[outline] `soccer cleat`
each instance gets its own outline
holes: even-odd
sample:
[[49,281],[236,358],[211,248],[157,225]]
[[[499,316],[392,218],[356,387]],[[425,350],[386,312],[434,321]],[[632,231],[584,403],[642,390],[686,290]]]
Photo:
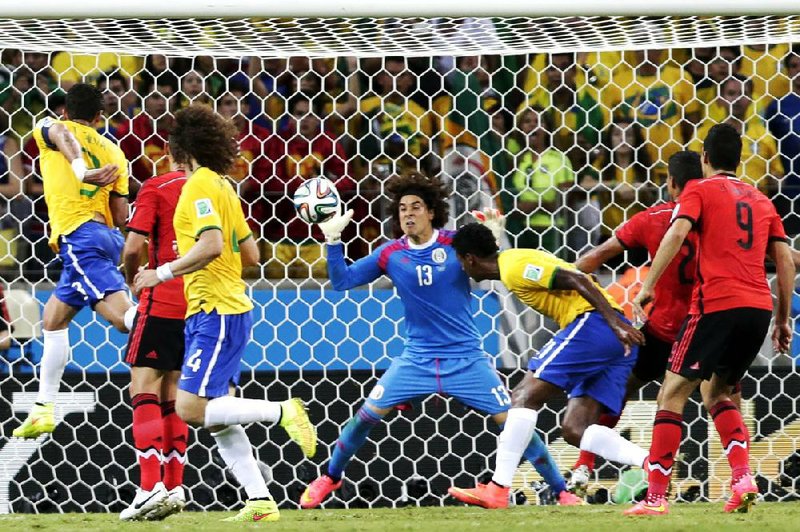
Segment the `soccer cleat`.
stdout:
[[225,522],[272,522],[280,520],[280,514],[277,505],[273,500],[264,499],[262,500],[253,500],[247,501],[244,507],[234,516],[221,520]]
[[747,513],[756,502],[759,493],[758,488],[751,474],[747,474],[739,478],[737,482],[731,484],[732,494],[726,502],[724,507],[724,511],[729,513],[734,512],[743,513]]
[[54,402],[42,404],[34,404],[33,407],[25,420],[20,426],[13,430],[12,435],[15,437],[30,439],[36,438],[40,435],[53,432],[55,427],[54,410]]
[[586,465],[580,465],[572,471],[566,489],[580,497],[585,497],[586,495],[591,475],[591,472]]
[[310,509],[319,506],[328,496],[331,493],[342,486],[342,479],[335,483],[332,478],[327,475],[322,475],[307,486],[300,499],[300,505],[302,509]]
[[557,504],[560,506],[570,506],[587,505],[586,501],[582,498],[571,492],[567,490],[563,490],[558,496]]
[[284,428],[291,439],[295,441],[301,448],[306,457],[311,458],[315,455],[317,444],[317,437],[315,428],[310,421],[305,407],[300,399],[294,398],[281,402],[282,412],[280,426]]
[[182,486],[176,486],[176,487],[168,491],[168,496],[157,509],[147,515],[146,520],[162,520],[169,516],[183,511],[186,505],[186,501],[185,492]]
[[625,516],[634,516],[665,515],[669,513],[667,498],[659,498],[656,503],[648,502],[646,499],[629,508],[623,512]]
[[120,513],[119,518],[123,521],[131,521],[148,520],[156,516],[161,509],[163,504],[167,501],[169,495],[162,482],[157,482],[152,490],[146,491],[138,489],[131,505]]
[[448,492],[452,497],[466,504],[471,505],[480,506],[487,509],[500,509],[507,508],[509,503],[509,488],[491,482],[488,484],[478,484],[475,488],[469,489],[454,487],[449,487]]

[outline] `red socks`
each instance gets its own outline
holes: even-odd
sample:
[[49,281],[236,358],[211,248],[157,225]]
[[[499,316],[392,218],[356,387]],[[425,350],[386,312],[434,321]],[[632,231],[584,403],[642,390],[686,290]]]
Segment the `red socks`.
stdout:
[[175,401],[169,401],[161,404],[161,414],[163,422],[163,450],[164,472],[163,481],[166,489],[170,490],[178,486],[182,485],[186,451],[188,438],[188,426],[175,412]]
[[675,413],[665,410],[659,410],[656,414],[653,429],[652,440],[648,462],[649,475],[648,502],[656,502],[661,498],[666,497],[676,453],[679,449],[682,437],[682,414]]
[[710,413],[720,437],[723,448],[729,462],[732,472],[732,482],[734,483],[744,475],[750,473],[749,462],[749,433],[735,404],[730,401],[721,401],[711,408]]
[[161,480],[161,466],[162,438],[163,434],[161,409],[156,395],[143,393],[132,396],[133,416],[133,425],[132,429],[134,445],[140,469],[140,488],[146,491],[152,490],[156,483]]
[[[572,469],[576,469],[580,466],[585,465],[590,471],[594,471],[596,455],[588,451],[581,450],[579,456]],[[608,414],[602,414],[596,424],[613,429],[617,424],[621,416],[615,416]]]

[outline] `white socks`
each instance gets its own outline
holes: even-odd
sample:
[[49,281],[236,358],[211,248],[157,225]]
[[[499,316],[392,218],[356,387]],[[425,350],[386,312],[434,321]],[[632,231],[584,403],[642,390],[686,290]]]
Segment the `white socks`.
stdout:
[[64,371],[70,357],[69,333],[68,329],[52,331],[43,330],[43,353],[39,369],[39,389],[36,402],[43,403],[53,402],[59,390]]
[[124,326],[129,330],[127,331],[132,333],[134,320],[137,313],[137,305],[132,305],[124,314],[123,318],[123,322]]
[[248,499],[265,498],[270,498],[269,490],[253,455],[251,444],[243,427],[239,425],[232,425],[218,432],[212,434],[216,441],[220,455],[239,483],[246,491]]
[[514,475],[519,465],[524,451],[529,444],[535,430],[538,413],[534,410],[523,408],[511,408],[508,413],[504,428],[499,437],[495,472],[492,480],[499,485],[507,487],[511,486]]
[[205,410],[205,419],[204,426],[208,428],[221,425],[234,425],[247,424],[255,422],[270,422],[274,423],[280,420],[282,411],[280,403],[263,400],[246,399],[230,396],[224,396],[208,401]]
[[589,451],[608,460],[627,465],[641,467],[648,456],[649,452],[626,439],[612,429],[601,425],[593,424],[586,428],[580,442],[580,450]]

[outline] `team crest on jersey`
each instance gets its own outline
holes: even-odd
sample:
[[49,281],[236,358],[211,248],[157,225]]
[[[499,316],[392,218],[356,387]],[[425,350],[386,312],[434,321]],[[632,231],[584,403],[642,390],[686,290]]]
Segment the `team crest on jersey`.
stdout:
[[539,267],[532,264],[527,264],[523,273],[523,278],[533,281],[540,281],[542,277],[543,272],[543,268]]
[[442,248],[437,248],[432,251],[431,259],[437,264],[441,264],[445,263],[447,259],[447,255],[446,251]]
[[196,214],[197,218],[205,217],[211,215],[213,211],[212,205],[210,199],[204,198],[195,201]]

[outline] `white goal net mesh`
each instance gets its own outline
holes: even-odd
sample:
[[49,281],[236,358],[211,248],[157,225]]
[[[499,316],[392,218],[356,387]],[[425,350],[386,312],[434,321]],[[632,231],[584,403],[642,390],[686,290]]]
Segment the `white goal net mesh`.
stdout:
[[[74,353],[59,398],[59,423],[53,436],[27,443],[9,437],[32,403],[37,385],[34,368],[41,357],[40,313],[61,269],[46,243],[47,215],[31,128],[37,119],[62,112],[65,88],[81,80],[99,84],[107,100],[102,132],[119,142],[130,161],[133,177],[140,182],[167,170],[165,143],[174,111],[192,101],[203,101],[237,123],[242,157],[230,176],[236,183],[261,249],[262,265],[246,272],[256,306],[256,322],[243,365],[243,395],[283,399],[291,394],[306,399],[322,440],[317,460],[309,462],[275,430],[248,427],[274,496],[285,508],[294,506],[304,485],[315,477],[339,431],[403,345],[402,305],[387,281],[339,294],[328,286],[319,233],[297,219],[289,197],[301,181],[321,174],[335,181],[356,222],[345,239],[350,260],[363,256],[392,235],[383,185],[392,174],[411,169],[442,177],[451,187],[452,226],[464,222],[469,209],[495,205],[507,212],[509,241],[516,246],[544,248],[568,260],[606,239],[630,216],[665,198],[666,160],[679,149],[696,149],[710,125],[725,121],[741,127],[745,139],[742,174],[774,200],[792,237],[800,231],[794,200],[800,193],[800,50],[791,46],[800,28],[796,17],[665,17],[292,19],[80,20],[0,19],[0,266],[14,339],[0,359],[0,512],[118,511],[131,500],[138,476],[130,435],[129,376],[121,353],[127,340],[86,309],[69,329]],[[487,418],[443,397],[430,397],[406,412],[389,415],[349,467],[345,486],[327,506],[446,505],[449,484],[469,485],[493,469],[497,430]],[[771,500],[794,499],[800,478],[799,344],[785,357],[765,347],[744,382],[744,410],[753,437],[752,456],[763,496]],[[514,384],[530,356],[550,339],[556,326],[488,287],[475,288],[475,310],[485,349]],[[674,493],[683,500],[718,500],[726,494],[729,471],[713,427],[696,396],[685,414],[688,428],[678,463]],[[241,495],[206,435],[192,432],[185,479],[193,509],[219,509],[236,507]],[[629,405],[617,429],[640,445],[648,447],[657,387],[651,384]],[[630,297],[648,257],[630,251],[598,274],[624,304]],[[562,470],[571,468],[578,452],[564,443],[557,423],[564,403],[556,402],[540,418],[540,428]],[[590,490],[596,503],[608,500],[623,471],[600,460]],[[514,486],[532,504],[553,501],[529,466],[523,464]]]

